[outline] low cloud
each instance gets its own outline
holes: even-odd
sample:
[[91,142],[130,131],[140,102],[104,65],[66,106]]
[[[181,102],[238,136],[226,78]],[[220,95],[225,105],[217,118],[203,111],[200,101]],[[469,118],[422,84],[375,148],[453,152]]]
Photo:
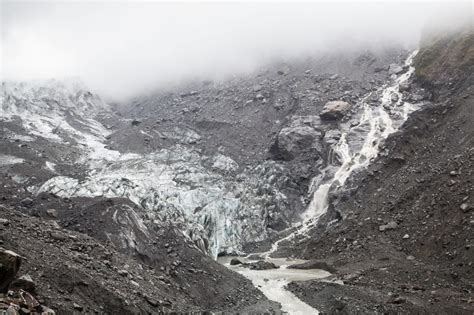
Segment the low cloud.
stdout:
[[471,1],[421,2],[353,2],[277,3],[218,3],[108,2],[3,2],[1,7],[2,23],[2,80],[22,80],[78,76],[90,87],[109,98],[118,99],[128,97],[150,89],[192,78],[214,79],[247,72],[274,60],[312,56],[323,52],[340,51],[357,48],[370,48],[397,43],[411,48],[417,45],[422,29],[430,24],[448,26],[466,20],[472,12]]

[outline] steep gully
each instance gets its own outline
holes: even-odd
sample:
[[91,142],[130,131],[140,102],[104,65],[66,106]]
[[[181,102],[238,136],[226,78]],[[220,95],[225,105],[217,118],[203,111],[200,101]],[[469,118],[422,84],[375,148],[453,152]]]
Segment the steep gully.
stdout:
[[[311,270],[287,269],[289,265],[301,263],[303,261],[290,258],[272,258],[271,254],[277,251],[281,242],[287,241],[297,236],[304,236],[307,232],[327,210],[330,191],[345,184],[350,175],[357,169],[367,167],[371,160],[377,156],[380,146],[384,140],[404,123],[410,113],[417,109],[415,105],[405,102],[400,91],[400,85],[408,80],[415,70],[411,65],[417,52],[416,50],[406,58],[405,65],[409,69],[404,73],[394,78],[393,83],[383,86],[376,92],[381,92],[381,98],[378,106],[371,106],[366,101],[375,92],[371,92],[364,96],[358,104],[361,113],[357,124],[348,122],[340,125],[341,135],[339,140],[332,148],[333,153],[340,161],[340,166],[336,169],[331,165],[322,172],[323,176],[319,176],[313,179],[311,184],[312,200],[302,217],[303,221],[293,232],[275,242],[269,251],[261,253],[254,253],[247,256],[243,262],[250,261],[249,257],[257,255],[278,266],[278,269],[258,270],[250,270],[239,265],[231,267],[229,257],[220,258],[221,263],[245,276],[271,300],[281,302],[282,310],[290,314],[315,314],[319,312],[300,300],[293,294],[285,289],[286,285],[292,281],[302,281],[323,278],[331,275],[324,271],[315,269]],[[351,148],[347,138],[351,133],[358,129],[366,130],[362,144],[358,149]],[[334,174],[325,180],[325,174]]]

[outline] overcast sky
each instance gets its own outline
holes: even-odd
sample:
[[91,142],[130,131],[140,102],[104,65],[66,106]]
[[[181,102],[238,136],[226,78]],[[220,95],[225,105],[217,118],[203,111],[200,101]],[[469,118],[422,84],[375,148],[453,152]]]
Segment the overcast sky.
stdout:
[[411,48],[417,44],[422,28],[430,21],[449,25],[472,13],[472,1],[418,2],[399,1],[361,2],[322,2],[308,3],[282,2],[238,3],[194,2],[188,3],[140,2],[136,1],[74,2],[70,1],[26,2],[1,0],[1,34],[2,80],[21,80],[78,76],[91,88],[108,97],[122,98],[171,82],[193,77],[206,78],[218,78],[249,71],[276,58],[282,59],[315,55],[322,52],[344,50],[356,47],[372,47],[384,44],[399,43]]

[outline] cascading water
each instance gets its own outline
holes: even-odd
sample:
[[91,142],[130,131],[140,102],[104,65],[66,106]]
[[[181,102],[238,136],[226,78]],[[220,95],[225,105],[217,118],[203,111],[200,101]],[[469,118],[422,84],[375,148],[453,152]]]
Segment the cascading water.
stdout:
[[[305,226],[315,222],[321,215],[325,213],[328,207],[328,197],[331,187],[335,186],[339,187],[343,185],[351,174],[357,169],[365,167],[376,157],[379,151],[380,144],[391,134],[396,131],[401,124],[407,119],[409,114],[417,108],[413,105],[403,101],[401,92],[399,90],[400,84],[408,80],[414,71],[414,67],[411,66],[417,51],[409,55],[405,62],[405,66],[409,67],[405,73],[396,78],[392,85],[381,87],[382,93],[381,101],[378,106],[372,106],[367,103],[367,99],[373,94],[370,93],[364,97],[358,105],[362,107],[362,113],[357,124],[341,124],[342,134],[339,141],[332,148],[333,152],[338,156],[341,164],[331,179],[324,183],[319,185],[313,194],[311,202],[303,216]],[[351,150],[347,140],[347,135],[358,128],[369,126],[369,128],[362,146],[358,151]],[[396,94],[397,102],[392,102],[392,95]],[[398,120],[392,119],[392,116],[399,116]],[[329,166],[330,169],[335,166]]]
[[[377,156],[381,144],[387,137],[398,129],[406,120],[409,114],[415,110],[416,106],[403,101],[402,94],[399,89],[400,84],[408,80],[415,70],[411,65],[417,51],[409,55],[404,65],[409,68],[405,73],[395,78],[392,84],[381,87],[376,93],[381,93],[381,100],[376,106],[370,105],[367,101],[373,92],[366,95],[356,106],[360,106],[360,115],[357,122],[340,124],[341,136],[339,140],[332,148],[332,156],[336,156],[339,162],[339,166],[330,165],[320,175],[313,179],[310,191],[312,199],[303,217],[303,223],[292,233],[274,243],[269,251],[259,254],[269,261],[275,261],[269,256],[277,250],[280,243],[291,239],[297,235],[304,235],[318,220],[327,210],[329,203],[328,195],[332,189],[343,186],[351,174],[357,169],[367,167],[372,160]],[[256,286],[260,286],[262,291],[268,298],[281,302],[283,310],[291,314],[318,314],[318,311],[297,298],[290,292],[285,289],[285,285],[293,279],[286,274],[286,269],[280,270],[280,274],[271,269],[263,273],[267,281],[262,281],[262,271],[250,271],[245,268],[236,270],[252,280]],[[351,135],[356,135],[361,143],[354,147],[349,139]],[[317,270],[313,270],[312,279],[318,278]],[[308,280],[308,274],[304,274],[300,280]],[[325,180],[327,174],[333,174],[329,179]],[[273,283],[267,280],[272,279]]]
[[[339,166],[330,165],[314,178],[310,187],[310,192],[312,196],[311,202],[302,217],[303,221],[301,225],[296,231],[277,241],[273,244],[270,250],[261,254],[267,258],[278,249],[280,243],[291,239],[297,235],[304,235],[327,210],[329,203],[328,197],[331,189],[343,186],[351,174],[357,169],[366,167],[378,154],[380,145],[387,137],[398,129],[406,120],[409,114],[417,108],[414,104],[403,101],[399,86],[410,78],[415,69],[411,65],[418,51],[414,51],[407,58],[404,65],[409,68],[406,72],[395,78],[392,84],[383,86],[375,92],[371,92],[364,96],[358,104],[361,112],[359,119],[356,124],[348,122],[340,125],[341,136],[338,142],[332,146],[332,155],[338,156]],[[362,144],[358,150],[352,149],[347,139],[350,134],[358,134],[362,139]],[[368,104],[367,100],[375,93],[381,92],[381,101],[375,106]],[[324,181],[325,175],[335,173],[329,180]],[[397,102],[392,102],[392,95],[396,95]],[[358,129],[365,130],[362,134]]]

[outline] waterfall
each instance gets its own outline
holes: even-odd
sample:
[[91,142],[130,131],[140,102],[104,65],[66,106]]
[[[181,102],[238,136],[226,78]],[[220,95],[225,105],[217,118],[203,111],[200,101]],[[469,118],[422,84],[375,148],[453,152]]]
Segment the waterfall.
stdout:
[[[357,124],[345,125],[341,123],[342,133],[339,141],[332,148],[333,152],[338,156],[341,164],[332,178],[325,182],[320,184],[312,194],[312,199],[306,211],[303,215],[303,219],[307,226],[309,222],[315,223],[319,217],[325,213],[328,207],[328,197],[331,187],[338,187],[343,186],[346,181],[353,172],[357,169],[365,167],[376,157],[379,151],[380,144],[391,134],[397,130],[406,120],[409,114],[417,108],[413,105],[403,101],[402,94],[399,90],[400,84],[407,81],[411,76],[415,68],[411,66],[417,51],[415,51],[406,58],[405,65],[409,68],[406,72],[396,78],[392,84],[381,87],[381,100],[377,106],[372,106],[367,103],[367,99],[372,95],[372,92],[365,96],[358,104],[362,109],[362,113]],[[347,135],[352,132],[356,132],[357,128],[363,126],[369,126],[369,130],[366,135],[362,146],[360,150],[356,151],[352,151],[347,141]],[[402,118],[396,120],[392,120],[389,109],[393,115],[397,115]],[[397,101],[392,103],[392,95],[397,94]],[[314,181],[320,181],[320,177],[314,179]],[[335,168],[332,165],[327,168]]]

